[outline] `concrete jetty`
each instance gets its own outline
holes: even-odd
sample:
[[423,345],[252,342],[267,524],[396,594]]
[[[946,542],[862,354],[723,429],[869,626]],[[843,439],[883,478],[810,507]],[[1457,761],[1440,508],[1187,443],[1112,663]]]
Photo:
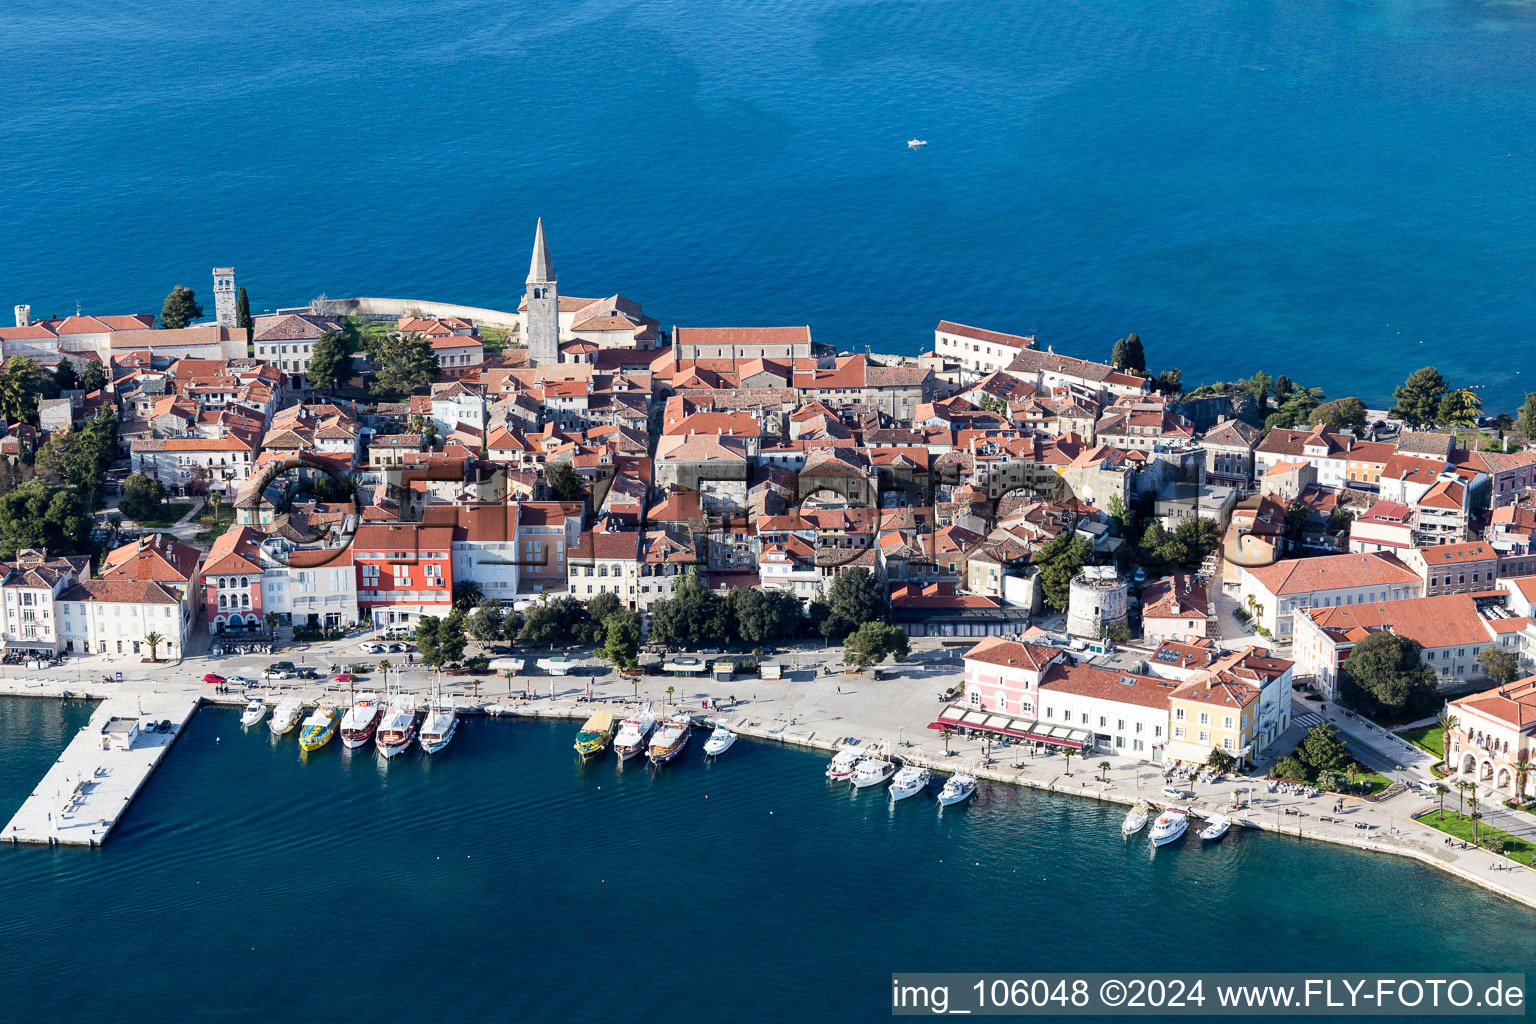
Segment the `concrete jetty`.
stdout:
[[[97,706],[88,723],[73,739],[1,833],[0,838],[15,843],[45,843],[55,845],[98,845],[103,843],[200,704],[198,695],[187,693],[172,694],[114,695]],[[168,730],[159,726],[168,721]]]

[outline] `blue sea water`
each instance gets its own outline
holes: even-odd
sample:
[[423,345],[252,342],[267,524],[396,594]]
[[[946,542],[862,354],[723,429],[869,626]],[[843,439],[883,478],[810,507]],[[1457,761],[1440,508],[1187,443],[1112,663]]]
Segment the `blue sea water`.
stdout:
[[927,2],[680,0],[377,0],[361,5],[280,0],[15,0],[0,6],[0,225],[0,308],[28,301],[36,312],[153,310],[178,281],[207,292],[209,267],[234,263],[257,311],[328,294],[416,297],[511,308],[521,293],[535,216],[544,216],[564,292],[630,295],[666,324],[804,323],[837,347],[916,353],[941,317],[1028,333],[1063,352],[1105,358],[1114,339],[1138,330],[1156,367],[1180,366],[1191,381],[1267,371],[1379,403],[1412,368],[1435,363],[1454,384],[1482,386],[1489,409],[1513,407],[1530,385],[1525,346],[1536,308],[1536,11],[1530,0],[931,0]]
[[[117,1021],[140,1014],[181,1021],[440,1019],[465,1020],[875,1021],[888,1018],[890,973],[926,970],[1520,970],[1536,936],[1536,915],[1409,862],[1263,834],[1237,834],[1215,847],[1189,841],[1152,853],[1145,839],[1122,840],[1115,806],[986,785],[967,806],[940,811],[929,796],[893,805],[883,793],[828,787],[819,755],[743,741],[710,765],[697,744],[659,773],[605,759],[580,767],[570,747],[576,725],[467,718],[447,755],[429,763],[411,755],[388,764],[331,746],[303,759],[293,738],[242,730],[233,710],[199,712],[106,846],[98,850],[0,847],[0,985],[7,1020]],[[88,707],[0,697],[0,822],[9,818]]]

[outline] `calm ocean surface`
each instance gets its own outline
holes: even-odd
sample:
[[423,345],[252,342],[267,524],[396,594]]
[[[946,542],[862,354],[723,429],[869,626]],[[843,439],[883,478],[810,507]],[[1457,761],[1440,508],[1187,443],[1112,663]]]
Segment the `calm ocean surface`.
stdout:
[[[234,711],[200,711],[107,846],[99,851],[0,847],[0,981],[8,1020],[118,1021],[142,1013],[194,1021],[433,1019],[547,1021],[664,1019],[682,1022],[887,1019],[889,973],[904,970],[1519,970],[1536,937],[1536,915],[1407,862],[1252,833],[1212,847],[1189,841],[1153,856],[1145,839],[1122,841],[1114,807],[1004,787],[984,787],[967,807],[940,812],[930,796],[892,806],[885,794],[827,788],[820,755],[741,742],[716,764],[705,764],[699,741],[663,772],[618,768],[610,758],[581,768],[570,748],[575,726],[467,718],[447,755],[430,765],[413,756],[388,765],[329,746],[305,762],[293,738],[241,730]],[[0,697],[0,823],[7,819],[88,712],[87,705]]]
[[431,298],[513,309],[522,290],[535,216],[545,217],[563,292],[631,295],[666,324],[804,323],[837,347],[919,352],[941,316],[1026,333],[1069,353],[1106,358],[1114,338],[1139,330],[1157,367],[1182,366],[1189,381],[1266,371],[1380,402],[1411,369],[1433,362],[1456,384],[1485,385],[1489,409],[1517,405],[1533,372],[1526,350],[1536,307],[1536,8],[1529,0],[1261,0],[767,3],[726,0],[375,0],[369,3],[14,0],[0,6],[0,224],[0,310],[28,301],[36,313],[154,311],[175,282],[209,292],[209,267],[233,262],[256,310],[302,303],[318,293]]

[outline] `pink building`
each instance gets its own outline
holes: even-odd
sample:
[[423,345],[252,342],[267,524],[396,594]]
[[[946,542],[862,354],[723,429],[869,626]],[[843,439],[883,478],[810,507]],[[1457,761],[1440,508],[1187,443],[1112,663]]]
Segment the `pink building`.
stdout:
[[970,707],[1029,718],[1035,717],[1041,678],[1050,665],[1065,657],[1065,652],[1054,647],[1010,641],[999,637],[989,637],[964,654],[964,682],[966,702]]

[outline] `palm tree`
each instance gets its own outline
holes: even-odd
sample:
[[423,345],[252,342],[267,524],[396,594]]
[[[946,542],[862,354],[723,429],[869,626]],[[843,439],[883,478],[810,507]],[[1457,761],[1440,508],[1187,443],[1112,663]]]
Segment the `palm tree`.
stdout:
[[1515,765],[1516,777],[1516,800],[1522,802],[1525,798],[1525,783],[1533,768],[1533,764],[1526,756],[1522,755]]
[[669,699],[672,698],[675,692],[675,686],[669,685],[666,689],[666,693]]
[[1437,716],[1437,724],[1441,730],[1442,761],[1449,767],[1450,745],[1450,733],[1459,725],[1459,720],[1446,709]]
[[266,612],[265,621],[270,631],[275,632],[278,624],[278,617],[277,613],[273,611]]
[[948,728],[943,728],[939,731],[944,741],[947,756],[950,751],[950,742],[955,730]]
[[1479,810],[1480,802],[1478,798],[1475,794],[1469,796],[1467,801],[1472,810],[1468,816],[1472,820],[1474,827],[1474,845],[1479,845],[1478,841],[1479,837],[1479,823],[1483,816]]
[[1066,759],[1066,769],[1065,774],[1069,777],[1071,776],[1070,765],[1070,760],[1074,753],[1074,751],[1069,748],[1063,748],[1063,752]]
[[455,583],[453,587],[453,607],[466,611],[478,605],[483,597],[482,589],[479,583],[469,580],[462,580]]
[[387,673],[389,663],[387,659],[381,659],[378,663],[378,668],[381,673]]
[[165,642],[165,637],[158,632],[152,631],[144,636],[144,642],[149,645],[152,663],[157,660],[156,652],[159,645]]
[[1108,779],[1108,772],[1111,766],[1110,762],[1106,760],[1102,760],[1096,764],[1101,774],[1101,780],[1107,789]]
[[1475,784],[1466,779],[1458,779],[1454,784],[1458,792],[1458,815],[1464,814],[1465,802],[1467,793],[1475,790]]
[[1443,820],[1444,816],[1444,801],[1445,797],[1449,792],[1449,788],[1442,783],[1437,782],[1434,788],[1438,799],[1439,807],[1439,811],[1438,820]]

